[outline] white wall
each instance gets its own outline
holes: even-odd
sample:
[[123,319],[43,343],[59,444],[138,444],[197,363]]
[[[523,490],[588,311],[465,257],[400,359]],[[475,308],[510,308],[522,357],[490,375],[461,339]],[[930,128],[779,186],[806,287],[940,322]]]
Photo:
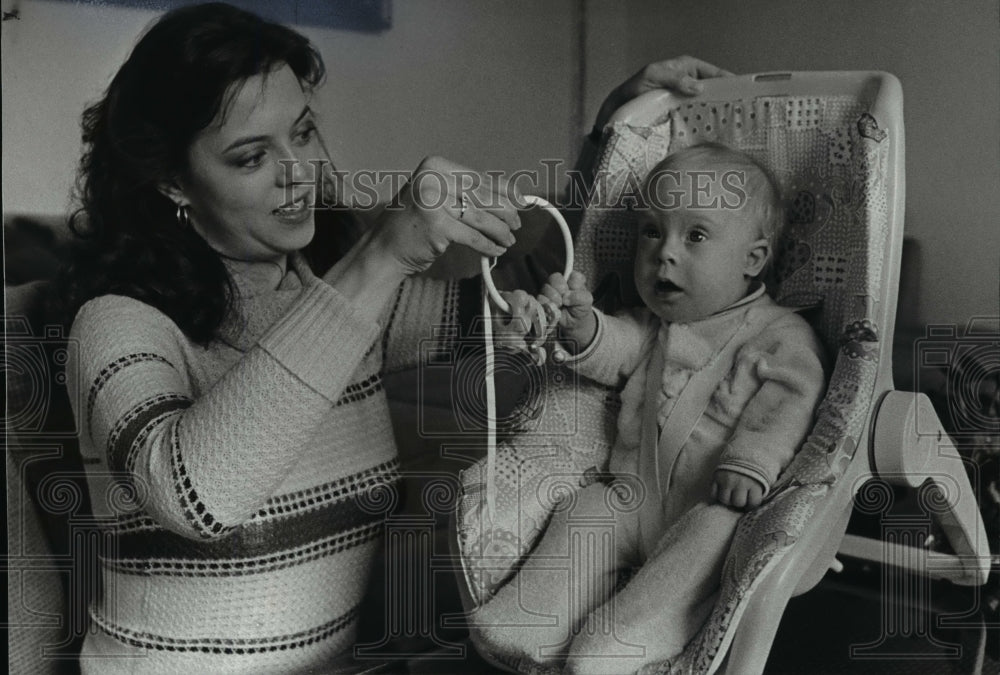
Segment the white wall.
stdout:
[[426,153],[439,154],[481,170],[514,171],[535,166],[542,158],[563,158],[575,151],[570,148],[569,112],[573,103],[574,35],[565,18],[571,14],[572,1],[458,2],[451,0],[394,1],[391,31],[376,35],[304,28],[323,53],[329,70],[328,82],[321,94],[320,108],[327,111],[327,137],[337,162],[347,169],[363,168],[411,170]]
[[80,117],[85,105],[99,96],[128,52],[133,39],[156,13],[116,7],[112,9],[61,2],[13,2],[6,0],[2,4],[4,12],[17,8],[20,18],[2,23],[2,55],[3,212],[50,214],[64,212],[69,204],[69,195],[80,153]]

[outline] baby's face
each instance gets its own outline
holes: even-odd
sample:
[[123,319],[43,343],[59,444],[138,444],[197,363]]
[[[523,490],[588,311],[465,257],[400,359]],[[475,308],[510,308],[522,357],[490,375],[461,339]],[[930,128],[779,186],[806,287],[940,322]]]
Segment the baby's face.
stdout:
[[650,186],[650,208],[640,210],[638,216],[639,233],[634,272],[638,292],[648,308],[665,322],[688,322],[704,318],[740,300],[747,294],[752,278],[762,270],[769,250],[767,240],[761,236],[758,211],[747,207],[745,193],[740,201],[733,177],[710,167],[677,167],[679,181],[669,176]]

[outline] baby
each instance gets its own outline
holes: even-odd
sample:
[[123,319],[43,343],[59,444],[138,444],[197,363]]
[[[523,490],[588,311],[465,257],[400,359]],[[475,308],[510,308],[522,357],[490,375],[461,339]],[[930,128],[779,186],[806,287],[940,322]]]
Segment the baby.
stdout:
[[[488,642],[511,654],[510,664],[520,668],[565,665],[570,672],[633,672],[645,664],[675,657],[707,618],[718,590],[723,563],[742,510],[757,507],[807,435],[825,383],[822,348],[805,320],[771,300],[759,279],[770,262],[782,222],[778,191],[768,173],[749,156],[717,144],[703,144],[672,153],[649,174],[642,191],[633,279],[645,307],[608,316],[596,310],[581,273],[551,275],[538,300],[560,307],[558,338],[566,363],[597,382],[622,387],[617,433],[608,468],[617,481],[638,481],[641,504],[622,507],[615,485],[596,483],[579,490],[571,507],[557,510],[539,543],[516,576],[476,613],[476,623]],[[526,293],[511,295],[515,316],[526,314]],[[594,536],[594,523],[611,523],[610,536]],[[619,577],[639,568],[625,587],[615,593]]]

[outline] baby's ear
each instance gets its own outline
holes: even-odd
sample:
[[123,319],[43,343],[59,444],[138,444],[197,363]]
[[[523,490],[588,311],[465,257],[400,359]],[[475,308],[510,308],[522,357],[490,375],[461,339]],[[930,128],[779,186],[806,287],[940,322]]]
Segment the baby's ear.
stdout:
[[765,238],[760,238],[750,244],[747,251],[744,271],[744,275],[751,278],[758,276],[764,268],[771,255],[771,248],[769,240]]

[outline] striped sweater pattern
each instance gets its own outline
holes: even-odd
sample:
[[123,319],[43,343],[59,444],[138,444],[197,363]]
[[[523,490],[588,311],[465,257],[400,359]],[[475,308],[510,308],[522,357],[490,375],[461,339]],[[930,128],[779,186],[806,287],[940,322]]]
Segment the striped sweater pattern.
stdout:
[[433,325],[457,320],[457,284],[415,278],[403,284],[377,324],[364,320],[350,302],[312,273],[297,255],[277,290],[258,291],[235,277],[239,300],[216,340],[206,348],[192,343],[169,318],[147,304],[122,296],[102,296],[87,303],[76,316],[71,335],[81,346],[70,393],[79,427],[95,511],[108,523],[100,562],[102,592],[91,608],[92,629],[80,660],[83,673],[216,673],[319,672],[353,643],[359,607],[398,474],[395,444],[381,378],[384,370],[414,366],[419,358],[419,341],[430,337]]

